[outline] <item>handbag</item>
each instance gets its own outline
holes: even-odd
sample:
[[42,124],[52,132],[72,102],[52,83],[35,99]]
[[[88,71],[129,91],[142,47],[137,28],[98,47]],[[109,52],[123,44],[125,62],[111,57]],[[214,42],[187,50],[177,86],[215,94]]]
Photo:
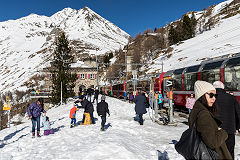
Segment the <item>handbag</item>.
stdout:
[[196,122],[198,118],[198,116],[201,111],[199,111],[195,120],[192,126],[191,126],[185,131],[183,133],[179,141],[175,144],[175,148],[178,153],[182,155],[185,159],[201,159],[214,160],[219,158],[219,156],[217,152],[215,150],[208,148],[201,138],[199,131],[198,133],[196,127]]

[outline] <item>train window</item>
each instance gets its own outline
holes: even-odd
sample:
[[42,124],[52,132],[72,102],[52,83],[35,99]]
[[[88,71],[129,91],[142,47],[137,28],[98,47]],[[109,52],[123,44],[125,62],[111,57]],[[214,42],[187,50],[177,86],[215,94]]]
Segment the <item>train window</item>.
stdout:
[[186,68],[180,68],[182,69],[178,69],[173,72],[173,77],[172,75],[173,79],[173,90],[182,90],[182,76],[183,70]]
[[173,84],[173,90],[182,90],[182,74],[178,74],[180,75],[174,75],[172,76]]
[[240,66],[239,61],[240,63],[240,58],[233,58],[235,59],[230,59],[227,63],[227,64],[224,70],[224,75],[225,73],[224,78],[225,78],[224,82],[225,84],[225,88],[226,90],[235,91],[240,90]]
[[201,72],[201,79],[204,81],[206,81],[210,83],[214,83],[216,81],[220,81],[220,68],[218,68],[216,69],[204,71]]
[[194,66],[188,67],[185,73],[195,72],[199,72],[198,71],[201,65],[198,65]]
[[198,77],[198,72],[194,72],[196,73],[185,73],[184,76],[184,89],[188,91],[190,91],[194,90],[194,83],[197,81]]
[[178,75],[178,74],[182,74],[182,73],[185,68],[180,68],[182,69],[178,69],[173,72],[173,74]]
[[220,81],[220,68],[223,62],[224,61],[216,61],[218,62],[209,63],[204,66],[202,71],[201,74],[201,79],[204,81],[206,81],[210,83],[214,83],[216,81]]
[[218,62],[209,63],[204,65],[203,70],[203,71],[208,70],[210,70],[220,68],[223,62],[224,61],[216,61]]

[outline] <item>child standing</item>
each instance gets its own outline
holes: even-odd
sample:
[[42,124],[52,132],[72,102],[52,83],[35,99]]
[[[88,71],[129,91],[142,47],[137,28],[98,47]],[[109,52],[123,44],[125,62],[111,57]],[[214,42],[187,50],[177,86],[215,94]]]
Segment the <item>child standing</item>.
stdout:
[[55,123],[54,122],[50,122],[49,119],[49,117],[45,115],[44,117],[43,115],[43,122],[42,122],[44,130],[44,135],[46,136],[50,134],[54,134],[54,132],[52,128],[51,130],[51,125]]
[[70,111],[70,115],[69,118],[71,118],[71,123],[70,128],[71,128],[76,125],[76,113],[78,104],[77,106],[77,104],[73,104],[73,106]]

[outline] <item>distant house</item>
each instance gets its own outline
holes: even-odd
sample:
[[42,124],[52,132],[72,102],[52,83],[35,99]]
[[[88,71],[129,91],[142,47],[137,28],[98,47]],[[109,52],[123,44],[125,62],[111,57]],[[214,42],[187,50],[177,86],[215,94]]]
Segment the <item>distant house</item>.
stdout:
[[[89,87],[95,88],[97,85],[97,66],[96,61],[94,61],[90,59],[85,59],[84,62],[80,61],[71,64],[71,73],[76,73],[78,78],[75,85],[74,92],[77,96],[80,89],[80,88],[85,89],[86,89]],[[45,87],[51,89],[51,72],[50,74],[51,67],[47,67],[49,68],[44,68],[43,70],[45,74],[46,75],[44,79],[45,83]]]

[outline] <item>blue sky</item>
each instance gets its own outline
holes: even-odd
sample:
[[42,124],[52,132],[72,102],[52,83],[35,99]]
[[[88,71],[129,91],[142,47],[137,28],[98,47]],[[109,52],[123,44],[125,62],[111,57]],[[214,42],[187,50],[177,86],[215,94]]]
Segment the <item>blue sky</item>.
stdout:
[[178,19],[185,13],[189,11],[199,11],[204,8],[208,8],[208,6],[217,4],[222,2],[225,0],[2,0],[0,4],[0,22],[12,19],[12,20],[20,18],[28,15],[34,13],[40,15],[50,16],[59,11],[67,7],[73,8],[78,10],[86,6],[90,8],[104,18],[110,21],[125,31],[133,37],[135,37],[137,33],[141,32],[142,33],[148,28],[154,29],[155,27],[159,28],[163,26],[167,23],[169,23]]

